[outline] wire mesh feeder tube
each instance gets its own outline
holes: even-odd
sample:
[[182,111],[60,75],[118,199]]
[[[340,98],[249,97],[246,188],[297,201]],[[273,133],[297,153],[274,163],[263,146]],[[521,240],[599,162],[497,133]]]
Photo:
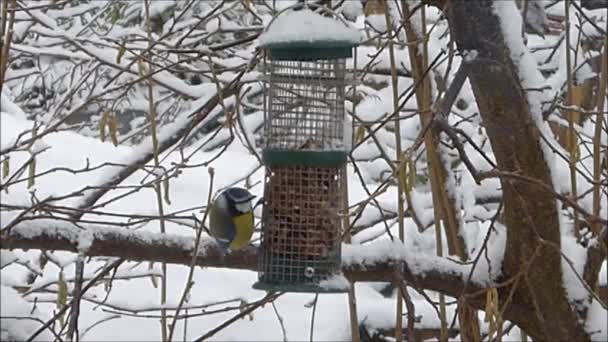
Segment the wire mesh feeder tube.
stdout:
[[341,192],[340,169],[335,167],[321,167],[297,165],[267,167],[264,199],[266,203],[264,206],[259,280],[253,287],[262,290],[299,292],[344,292],[346,290],[324,286],[322,282],[340,273],[341,261]]
[[345,90],[347,83],[345,58],[309,61],[279,60],[266,59],[264,68],[267,87],[268,104],[265,131],[265,149],[273,150],[338,151],[346,152],[351,149],[352,132],[345,119]]

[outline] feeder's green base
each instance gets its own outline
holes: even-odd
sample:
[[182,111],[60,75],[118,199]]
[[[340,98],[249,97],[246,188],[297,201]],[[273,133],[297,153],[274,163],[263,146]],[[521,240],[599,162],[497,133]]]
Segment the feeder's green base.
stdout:
[[269,292],[285,292],[308,293],[344,293],[348,292],[348,289],[326,288],[313,283],[309,284],[293,283],[271,283],[259,281],[253,284],[252,288],[257,290],[261,290]]

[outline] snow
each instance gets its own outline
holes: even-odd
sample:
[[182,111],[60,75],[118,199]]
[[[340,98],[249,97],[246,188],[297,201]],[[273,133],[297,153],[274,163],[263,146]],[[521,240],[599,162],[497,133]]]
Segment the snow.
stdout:
[[0,127],[0,149],[4,150],[11,147],[16,143],[18,138],[21,133],[24,133],[20,140],[22,141],[31,137],[31,134],[25,134],[25,131],[31,130],[32,126],[28,125],[26,120],[18,114],[16,115],[11,114],[2,111],[0,114],[0,119],[3,123]]
[[[386,239],[379,239],[373,242],[357,245],[342,244],[342,265],[361,265],[364,269],[386,261],[405,261],[408,268],[414,275],[423,275],[430,272],[440,272],[446,274],[452,274],[465,280],[468,278],[472,265],[463,265],[445,258],[423,252],[414,249],[397,240],[393,241]],[[493,232],[487,246],[489,265],[486,258],[481,258],[471,277],[472,282],[482,286],[490,284],[501,275],[502,254],[506,241],[505,228],[496,223],[497,234]]]
[[348,290],[350,287],[350,283],[343,274],[336,274],[336,275],[332,275],[332,276],[319,282],[319,286],[325,289],[330,290]]
[[386,16],[377,14],[373,14],[371,15],[366,16],[365,20],[368,25],[374,30],[378,32],[385,32],[387,28],[386,21]]
[[[395,297],[384,298],[378,291],[382,287],[376,285],[385,285],[388,283],[357,283],[355,287],[357,296],[362,298],[357,300],[357,304],[359,321],[364,324],[370,334],[372,334],[379,329],[393,329],[396,315]],[[414,324],[415,328],[419,328],[438,329],[440,326],[435,309],[425,299],[410,288],[409,293],[415,305],[416,311],[416,317],[421,319]],[[448,322],[451,322],[455,314],[455,308],[452,306],[447,306],[447,314]],[[431,294],[431,299],[437,302],[438,296]],[[407,329],[407,320],[404,316],[403,327]],[[460,327],[457,319],[455,323],[455,328]]]
[[20,120],[26,120],[26,115],[21,108],[13,103],[9,97],[9,95],[5,89],[7,88],[3,86],[2,92],[0,95],[0,106],[2,113],[6,113],[6,115],[16,116],[15,117]]
[[[148,7],[150,17],[152,18],[160,15],[176,5],[175,0],[157,0],[149,2],[149,9]],[[142,2],[142,6],[140,15],[143,19],[146,17],[145,13],[146,11],[144,2]]]
[[363,7],[361,2],[357,1],[344,1],[342,6],[340,7],[340,11],[347,19],[351,20],[355,19],[362,14],[363,14]]
[[593,299],[588,310],[587,315],[586,329],[590,333],[592,341],[603,342],[608,341],[608,327],[606,323],[608,320],[608,312],[597,300]]
[[0,249],[0,269],[12,263],[13,262],[18,260],[18,257],[11,251],[6,250],[2,249],[1,251]]
[[464,61],[469,63],[474,61],[477,57],[478,55],[478,51],[476,50],[467,50],[462,53]]
[[[201,220],[208,193],[232,185],[250,185],[252,193],[263,194],[264,170],[244,145],[240,128],[232,130],[237,136],[222,155],[215,157],[231,135],[227,128],[214,135],[197,133],[188,144],[162,155],[160,168],[136,172],[101,199],[100,212],[124,215],[159,215],[153,191],[147,187],[129,195],[130,188],[149,181],[150,170],[159,175],[162,169],[181,173],[170,181],[172,203],[165,206],[166,217],[180,216],[166,221],[167,234],[160,235],[158,219],[134,224],[134,220],[97,213],[85,214],[83,220],[106,222],[74,224],[57,219],[23,221],[14,228],[16,233],[59,235],[77,246],[79,252],[85,253],[101,235],[119,236],[144,243],[166,243],[194,250],[195,229],[191,215]],[[44,124],[64,108],[55,108],[57,100],[38,112],[23,111],[13,101],[24,97],[32,87],[52,86],[58,100],[67,94],[82,72],[102,61],[99,74],[102,79],[125,69],[133,57],[128,51],[120,64],[116,64],[116,41],[129,38],[129,51],[140,51],[146,47],[141,23],[124,25],[141,17],[141,5],[126,3],[127,11],[105,35],[79,33],[89,21],[93,27],[108,2],[97,2],[33,12],[38,21],[34,23],[25,11],[17,11],[15,51],[21,56],[38,55],[35,67],[21,65],[23,58],[18,58],[8,72],[1,100],[0,149],[10,148],[20,133],[25,141],[34,124],[28,117]],[[472,267],[436,255],[432,203],[427,176],[424,146],[416,151],[419,180],[412,192],[412,206],[426,230],[421,232],[410,217],[406,217],[405,242],[389,241],[387,229],[396,237],[396,186],[380,184],[393,173],[383,156],[395,156],[394,124],[390,123],[376,132],[375,140],[369,139],[354,151],[353,158],[375,201],[365,202],[369,197],[352,165],[348,164],[349,202],[362,212],[356,223],[353,245],[343,245],[343,265],[361,262],[369,268],[387,260],[406,263],[413,274],[421,277],[438,270],[466,280]],[[174,314],[190,269],[186,266],[168,265],[168,296],[166,304],[160,304],[159,289],[149,280],[162,274],[160,264],[127,262],[115,273],[111,289],[107,287],[109,276],[87,292],[80,311],[81,332],[117,312],[122,318],[105,321],[81,336],[81,341],[112,340],[159,340],[158,319],[145,318],[143,314],[158,315],[161,307]],[[1,204],[30,206],[33,197],[42,200],[74,193],[80,195],[50,202],[54,205],[72,207],[81,204],[89,193],[84,187],[101,185],[113,177],[122,166],[107,166],[74,174],[64,170],[99,166],[103,163],[128,164],[152,150],[149,137],[135,145],[114,146],[75,132],[63,131],[50,134],[30,148],[37,155],[37,172],[61,169],[36,178],[35,186],[27,190],[25,180],[13,185],[0,195]],[[22,341],[40,326],[40,322],[6,320],[7,315],[50,317],[55,306],[59,272],[63,272],[69,289],[73,288],[75,252],[44,252],[50,260],[44,268],[39,267],[40,251],[0,250],[1,325],[10,327],[12,336]],[[490,234],[486,252],[482,255],[471,280],[478,285],[491,285],[500,278],[507,229],[499,223],[489,232],[489,219],[494,216],[498,202],[477,204],[501,196],[500,180],[491,178],[477,185],[463,165],[452,168],[449,190],[462,205],[466,239],[473,258],[479,254],[486,235]],[[188,328],[184,335],[184,320],[179,320],[174,340],[193,340],[238,313],[241,301],[250,303],[266,294],[250,287],[257,279],[256,272],[213,268],[195,268],[191,292],[184,306],[188,314],[203,315],[188,319]],[[539,67],[549,71],[565,66],[564,44],[548,62],[549,49],[558,42],[559,36],[527,37],[533,55],[521,44],[519,15],[510,3],[496,0],[497,13],[509,15],[502,24],[525,86],[549,86],[548,91],[528,94],[533,118],[547,139],[553,136],[540,121],[540,105],[562,89],[566,74],[559,71],[545,80],[538,72]],[[358,1],[345,1],[340,9],[347,19],[356,16],[354,24],[312,14],[309,10],[281,14],[258,43],[342,39],[358,44],[366,21],[384,32],[386,24],[384,15],[363,17]],[[192,86],[177,78],[171,68],[154,76],[158,113],[173,105],[179,108],[169,114],[171,123],[159,126],[161,140],[175,135],[216,91],[216,85],[205,79],[202,85]],[[387,49],[372,61],[378,50],[374,45],[357,46],[358,68],[368,66],[365,83],[357,86],[357,95],[362,97],[356,112],[373,130],[393,110]],[[232,9],[244,7],[238,1],[224,8],[220,17],[203,22],[192,38],[183,35],[216,4],[201,2],[179,22],[172,17],[162,25],[163,34],[172,27],[181,31],[165,40],[170,47],[183,37],[181,46],[203,51],[232,37],[220,31],[231,28],[259,32],[260,24],[235,24]],[[317,300],[314,340],[350,340],[347,295],[327,294]],[[368,329],[391,328],[395,318],[395,296],[383,297],[378,291],[383,284],[356,282],[358,317]],[[266,305],[209,340],[283,340],[280,324],[272,306]],[[274,303],[283,320],[287,340],[309,340],[312,294],[285,294]],[[264,122],[257,71],[251,71],[242,78],[241,121],[247,141],[255,145]],[[585,261],[584,249],[571,237],[572,224],[562,222],[563,250],[575,269],[562,258],[563,279],[572,302],[577,305],[586,293],[573,270],[580,272]],[[493,159],[491,147],[481,124],[468,80],[458,98],[467,105],[453,110],[448,122],[461,128]],[[256,51],[256,43],[229,50],[214,54],[221,82],[228,82]],[[427,8],[430,58],[446,50],[448,27],[437,9]],[[414,97],[405,104],[401,122],[402,147],[407,149],[419,135],[421,127]],[[595,300],[589,306],[587,328],[593,340],[607,341],[606,312]],[[416,291],[410,291],[418,316],[422,316],[416,327],[438,328],[439,322],[433,308]],[[206,59],[185,62],[163,48],[156,50],[158,64],[181,63],[189,73],[208,72]],[[569,190],[568,168],[562,159],[546,155],[556,189],[566,194]],[[124,106],[147,112],[148,101],[136,84]],[[98,257],[87,260],[83,278],[88,279],[116,259]],[[589,55],[578,49],[576,73],[577,81],[595,76],[585,63]],[[175,5],[176,15],[186,3],[177,1],[150,2],[153,17]],[[31,156],[30,151],[10,152],[11,176]],[[478,170],[489,171],[492,167],[466,142],[465,150]],[[396,46],[396,57],[400,72],[407,75],[410,64],[408,51]],[[226,122],[219,106],[204,119],[200,126]],[[348,282],[341,274],[322,283],[329,288],[347,288]],[[460,63],[474,59],[476,50],[454,58],[448,83]],[[135,79],[138,70],[133,66],[119,78],[118,87]],[[90,95],[74,94],[72,107],[100,93],[93,83]],[[10,288],[25,286],[31,271],[38,275],[27,294]],[[20,211],[2,211],[0,222],[4,228]],[[403,94],[412,84],[412,78],[399,76],[398,91]],[[267,25],[272,17],[262,5],[252,8]],[[589,120],[576,130],[584,136],[593,136],[593,123]],[[605,11],[585,11],[600,23],[605,22]],[[215,242],[203,233],[200,252]],[[296,1],[276,1],[277,11],[293,5]],[[598,36],[587,22],[582,29],[586,36]],[[235,97],[222,99],[230,112],[234,109]],[[216,169],[214,183],[209,187],[208,167]],[[582,176],[578,187],[582,194],[590,185]],[[205,314],[226,305],[233,307],[224,313]],[[600,272],[600,282],[606,284],[606,262]],[[433,73],[445,74],[445,63],[437,66]],[[455,305],[448,305],[448,319],[453,318]],[[419,15],[413,16],[415,29],[420,31]],[[581,165],[591,159],[583,148]],[[297,16],[309,16],[308,23],[296,22]],[[590,195],[579,202],[590,209]],[[550,13],[562,11],[564,6],[552,6]],[[437,293],[427,291],[432,301],[437,301]],[[149,120],[138,117],[141,128]],[[47,331],[39,339],[52,340]],[[441,235],[447,255],[446,235]],[[263,210],[256,208],[256,222]],[[82,14],[84,21],[70,19]],[[6,340],[6,332],[2,330],[0,339]],[[37,311],[30,314],[36,300]],[[353,58],[346,65],[353,68]],[[482,333],[488,325],[482,322]]]
[[[40,320],[43,322],[50,317],[50,312],[43,312],[33,304],[23,299],[17,291],[7,286],[0,285],[0,312],[1,321],[0,340],[5,341],[24,341],[28,339],[33,331],[37,330],[41,325]],[[50,341],[54,338],[48,330],[44,330],[34,341]]]
[[586,248],[577,243],[575,238],[563,236],[561,240],[562,248],[564,255],[561,260],[564,285],[569,297],[571,304],[575,305],[579,305],[587,299],[589,295],[587,290],[579,277],[582,277],[587,256],[586,252],[587,252]]
[[306,42],[311,43],[317,41],[343,41],[354,45],[358,44],[360,40],[360,36],[359,32],[336,19],[325,17],[314,12],[308,9],[297,11],[285,12],[276,18],[259,38],[259,45],[262,47],[273,44],[291,42]]
[[599,285],[604,286],[608,285],[608,262],[605,260],[602,264],[599,274]]
[[[80,252],[86,253],[88,248],[93,244],[94,240],[119,239],[131,240],[134,244],[144,245],[154,244],[179,247],[181,249],[193,251],[195,240],[191,237],[182,236],[173,234],[163,234],[146,231],[132,231],[127,229],[81,224],[76,225],[68,221],[52,219],[36,219],[21,222],[11,228],[11,233],[20,235],[26,238],[33,238],[43,236],[52,236],[61,239],[67,240],[73,244],[77,245]],[[215,245],[215,241],[210,238],[205,238],[200,241],[200,246],[198,249],[198,256],[205,256],[205,246],[211,245]],[[7,220],[2,220],[2,222],[7,222]]]

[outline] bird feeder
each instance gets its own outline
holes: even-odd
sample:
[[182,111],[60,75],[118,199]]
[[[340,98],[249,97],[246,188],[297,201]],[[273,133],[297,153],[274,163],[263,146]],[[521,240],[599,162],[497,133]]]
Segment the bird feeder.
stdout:
[[265,86],[265,118],[263,150],[263,159],[266,169],[260,250],[259,280],[253,288],[265,290],[297,292],[344,292],[345,290],[325,286],[330,279],[340,273],[342,229],[344,202],[341,177],[352,143],[352,125],[345,117],[345,94],[348,86],[354,84],[355,74],[347,70],[346,62],[350,57],[356,62],[353,51],[359,40],[359,33],[334,16],[330,17],[307,10],[286,9],[273,19],[259,39],[264,53],[263,78]]

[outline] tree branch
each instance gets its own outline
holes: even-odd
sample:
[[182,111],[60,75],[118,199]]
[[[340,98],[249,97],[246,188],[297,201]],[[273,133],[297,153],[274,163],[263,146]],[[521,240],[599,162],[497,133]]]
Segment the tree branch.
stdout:
[[[165,262],[170,264],[191,265],[195,243],[193,237],[140,231],[131,231],[119,228],[99,226],[90,226],[84,230],[64,220],[23,220],[9,232],[5,231],[0,236],[0,249],[36,249],[70,251],[76,253],[80,252],[86,257],[105,256],[122,258],[118,260]],[[402,280],[417,288],[435,291],[457,298],[466,294],[468,304],[477,309],[483,310],[485,302],[484,288],[488,286],[500,287],[501,291],[508,291],[508,286],[493,284],[488,278],[485,285],[479,282],[484,275],[475,273],[477,281],[465,284],[473,265],[461,263],[437,256],[410,252],[399,242],[382,241],[363,245],[342,245],[342,271],[350,281],[386,281],[394,276],[395,266],[402,265]],[[197,266],[257,271],[259,249],[253,245],[224,255],[213,239],[201,239],[195,262]],[[525,303],[518,303],[509,306],[504,314],[505,319],[512,320],[517,323],[528,309]],[[83,293],[90,286],[90,282],[83,289]]]
[[[98,226],[82,229],[66,221],[40,219],[23,221],[12,228],[10,232],[5,232],[0,235],[0,249],[38,249],[80,252],[86,257],[101,256],[117,257],[133,261],[148,261],[187,265],[191,264],[195,245],[193,237],[140,231],[132,231],[118,228]],[[469,267],[434,255],[421,255],[407,252],[403,244],[396,242],[380,242],[364,245],[343,245],[343,272],[352,281],[385,281],[393,276],[396,264],[403,263],[403,280],[418,287],[441,292],[453,296],[458,296],[464,287],[464,280],[468,274]],[[224,255],[213,239],[201,238],[198,255],[195,262],[197,266],[238,269],[256,271],[258,267],[258,247],[249,246]],[[467,292],[472,293],[484,287],[479,284],[469,284]]]

